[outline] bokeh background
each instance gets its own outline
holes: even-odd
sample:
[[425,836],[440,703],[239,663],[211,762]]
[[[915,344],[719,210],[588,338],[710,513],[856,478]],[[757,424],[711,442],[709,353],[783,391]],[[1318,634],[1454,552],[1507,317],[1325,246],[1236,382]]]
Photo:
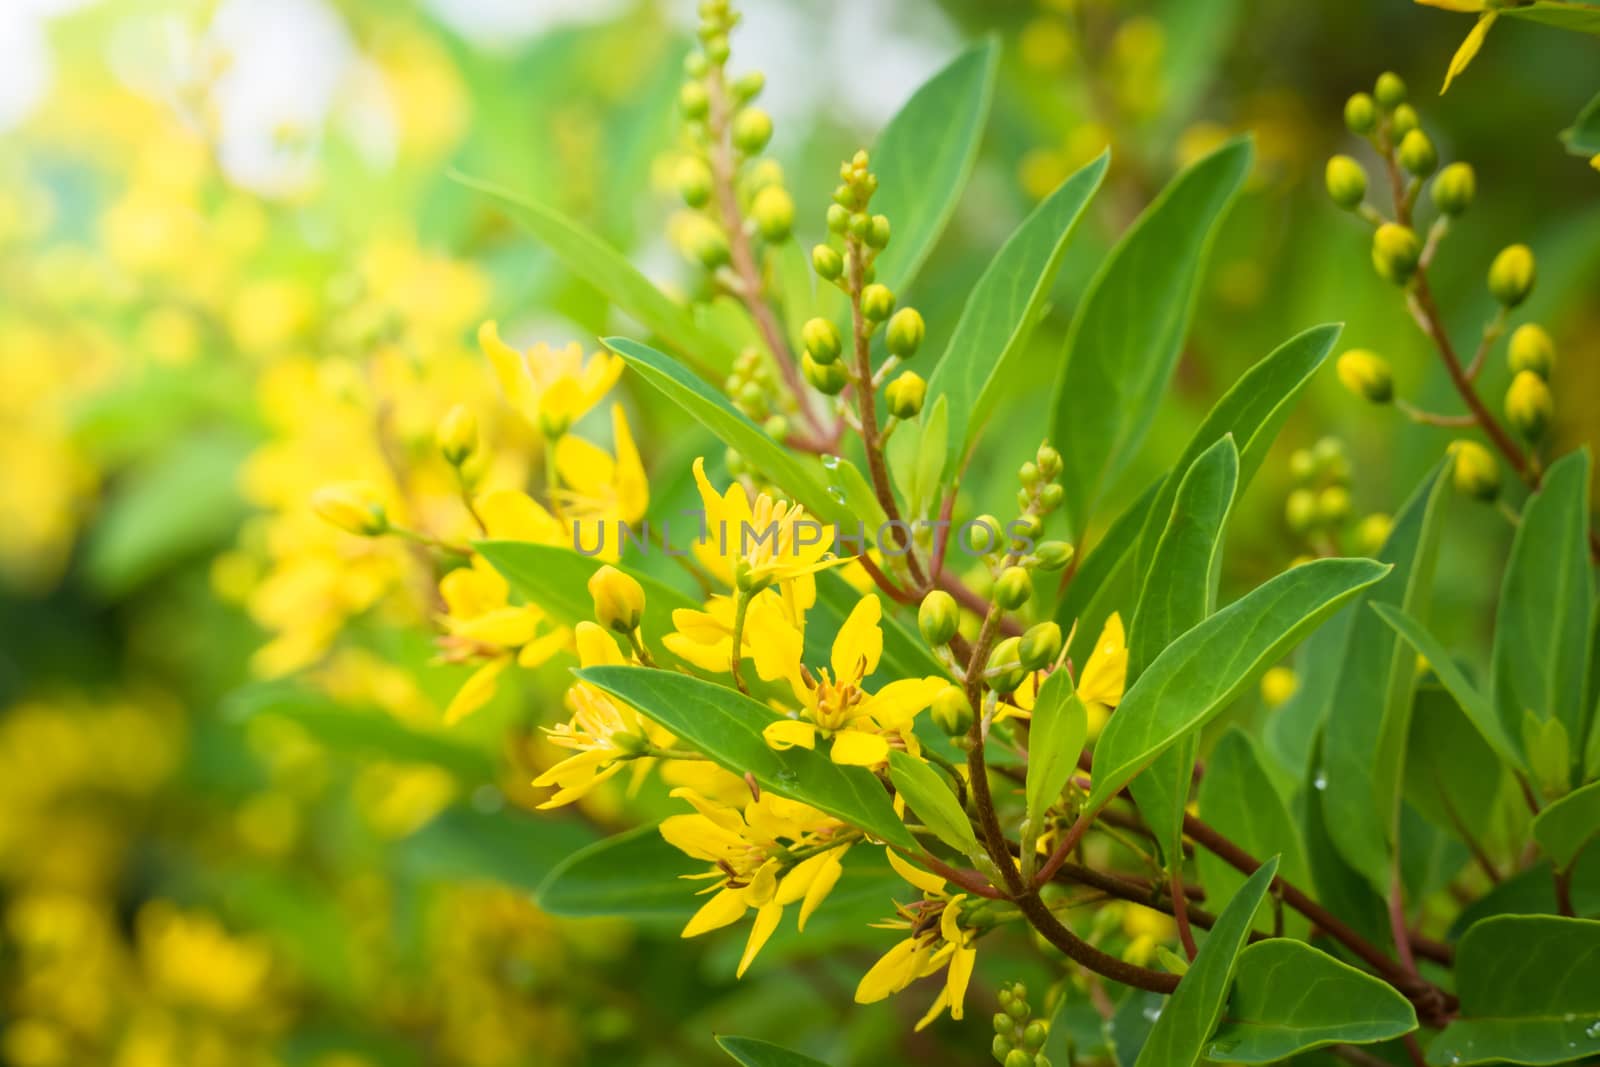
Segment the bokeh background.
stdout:
[[[776,942],[742,983],[730,978],[740,938],[677,939],[690,899],[676,885],[623,921],[547,914],[531,898],[550,868],[584,842],[642,821],[659,795],[600,792],[574,812],[534,815],[529,779],[554,756],[535,728],[558,713],[560,662],[507,688],[485,714],[447,730],[440,714],[467,669],[440,662],[429,639],[430,593],[402,545],[354,543],[311,516],[307,498],[325,481],[406,472],[407,502],[419,520],[456,521],[446,469],[423,462],[436,419],[456,401],[476,407],[509,479],[537,460],[533,436],[503,409],[471,334],[488,317],[526,338],[583,342],[630,325],[451,171],[489,178],[562,209],[619,246],[666,289],[692,293],[696,274],[673,245],[674,98],[695,17],[691,0],[4,0],[0,34],[0,1061],[20,1065],[659,1065],[715,1062],[714,1031],[764,1035],[841,1063],[974,1063],[988,1056],[985,1012],[910,1036],[920,1003],[849,1004],[855,978],[874,955],[842,921],[815,937]],[[1448,410],[1448,385],[1394,291],[1368,267],[1367,231],[1327,202],[1320,174],[1329,153],[1356,149],[1340,120],[1342,101],[1387,68],[1401,73],[1442,156],[1476,166],[1480,194],[1433,269],[1439,296],[1459,337],[1472,338],[1493,310],[1482,279],[1494,250],[1524,240],[1540,257],[1540,285],[1527,310],[1557,337],[1557,450],[1600,437],[1600,177],[1556,139],[1600,84],[1594,40],[1506,19],[1449,96],[1435,95],[1467,20],[1401,0],[1039,0],[751,0],[733,66],[766,72],[776,154],[800,205],[799,239],[816,241],[837,161],[870,139],[919,82],[974,36],[994,32],[1005,46],[1000,84],[977,172],[915,293],[938,349],[983,262],[1038,197],[1109,144],[1115,160],[1004,413],[1009,430],[979,457],[974,504],[1036,445],[1046,419],[1039,403],[1076,296],[1108,244],[1177,169],[1236,131],[1256,135],[1257,166],[1216,242],[1175,386],[1125,491],[1143,486],[1237,374],[1295,331],[1328,320],[1391,360],[1403,395]],[[1283,522],[1291,451],[1330,437],[1342,442],[1357,519],[1394,509],[1449,438],[1357,403],[1329,373],[1312,386],[1232,526],[1224,585],[1256,584],[1309,548]],[[1441,567],[1439,624],[1457,648],[1481,647],[1509,528],[1491,509],[1459,506]],[[622,388],[663,509],[683,494],[689,458],[721,449],[625,377]],[[978,982],[1054,980],[1020,944],[985,955]],[[1069,1008],[1060,1032],[1093,1031],[1093,1013]],[[853,922],[879,914],[882,901],[845,901]]]

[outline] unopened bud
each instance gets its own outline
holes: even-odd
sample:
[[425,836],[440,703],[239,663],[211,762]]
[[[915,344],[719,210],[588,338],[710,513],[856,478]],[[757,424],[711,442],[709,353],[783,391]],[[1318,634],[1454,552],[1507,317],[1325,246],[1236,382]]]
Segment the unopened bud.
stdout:
[[586,584],[594,603],[596,620],[602,627],[623,634],[632,633],[640,624],[645,604],[644,592],[638,581],[610,564],[596,570]]
[[891,225],[889,219],[884,215],[878,214],[871,217],[869,226],[863,238],[869,246],[879,250],[886,247],[890,240],[891,234]]
[[1352,349],[1340,355],[1336,367],[1336,372],[1342,384],[1353,393],[1372,403],[1384,405],[1393,399],[1393,382],[1390,367],[1382,357],[1367,349]]
[[1041,477],[1047,481],[1053,481],[1061,474],[1063,467],[1063,461],[1059,451],[1049,444],[1042,444],[1036,452],[1035,461]]
[[768,185],[757,193],[752,203],[751,214],[761,235],[767,242],[776,244],[787,240],[792,231],[795,214],[795,205],[789,193],[781,185]]
[[1263,676],[1260,686],[1262,698],[1269,709],[1276,709],[1292,697],[1298,686],[1297,676],[1291,668],[1280,666],[1269,669]]
[[1054,662],[1061,649],[1062,637],[1059,625],[1051,621],[1036,624],[1024,633],[1019,648],[1019,658],[1024,667],[1030,671],[1039,670]]
[[1430,138],[1420,129],[1412,129],[1402,139],[1397,150],[1397,157],[1401,165],[1411,174],[1420,177],[1424,177],[1432,173],[1437,166],[1438,160],[1437,152]]
[[1389,515],[1382,513],[1373,513],[1364,517],[1356,527],[1355,534],[1357,548],[1364,555],[1375,556],[1387,541],[1392,530],[1393,520]]
[[1380,277],[1395,284],[1405,284],[1415,271],[1421,252],[1420,243],[1414,231],[1407,227],[1396,223],[1384,223],[1375,230],[1372,247],[1372,262]]
[[960,737],[969,733],[975,717],[973,709],[961,687],[952,684],[943,689],[934,699],[931,706],[931,717],[940,730],[952,737]]
[[952,595],[942,590],[934,590],[925,596],[918,609],[918,627],[924,639],[932,647],[943,646],[953,639],[959,627],[959,608]]
[[895,305],[895,296],[888,287],[880,283],[875,283],[864,287],[860,300],[862,313],[868,320],[880,322],[890,317]]
[[886,387],[885,394],[889,412],[895,417],[904,420],[914,418],[921,412],[926,394],[926,383],[921,376],[911,371],[906,371],[898,376]]
[[689,120],[699,120],[705,118],[709,110],[709,95],[704,85],[697,81],[691,81],[684,84],[680,90],[679,104],[684,114]]
[[1409,104],[1402,103],[1395,108],[1390,120],[1391,132],[1393,138],[1397,141],[1403,139],[1405,135],[1412,131],[1420,128],[1420,121],[1417,111]]
[[1038,502],[1041,509],[1047,513],[1055,512],[1064,502],[1064,489],[1060,484],[1052,483],[1041,487],[1038,492]]
[[803,353],[801,359],[802,373],[807,382],[821,393],[831,396],[838,395],[848,383],[848,372],[838,360],[824,364],[816,362],[808,353]]
[[1325,169],[1326,186],[1331,199],[1342,209],[1351,210],[1360,205],[1365,197],[1367,189],[1367,175],[1361,164],[1349,155],[1335,155],[1329,159]]
[[436,433],[436,443],[447,462],[458,467],[464,463],[476,452],[478,445],[478,426],[476,418],[465,405],[455,405],[442,419]]
[[1347,127],[1352,133],[1363,136],[1371,133],[1377,128],[1378,112],[1376,102],[1369,93],[1356,93],[1347,100],[1344,110],[1344,118]]
[[1508,346],[1508,363],[1514,375],[1527,370],[1548,381],[1553,370],[1555,355],[1554,343],[1548,332],[1539,324],[1529,323],[1517,328],[1511,335]]
[[886,331],[886,344],[890,353],[903,359],[908,359],[915,355],[925,336],[925,322],[916,308],[906,307],[900,309],[890,318]]
[[985,666],[990,688],[1003,696],[1014,691],[1029,673],[1020,663],[1020,638],[1015,636],[1004,639],[994,647]]
[[829,204],[826,214],[827,226],[830,232],[843,235],[848,228],[851,213],[847,208],[837,203]]
[[1488,287],[1495,299],[1507,307],[1516,307],[1526,300],[1534,285],[1536,276],[1536,261],[1531,249],[1526,244],[1515,244],[1502,250],[1491,264],[1488,276]]
[[323,487],[313,494],[311,502],[314,511],[319,517],[346,532],[360,536],[376,536],[388,531],[388,522],[385,507],[376,490],[367,483],[343,483]]
[[807,321],[802,328],[802,341],[806,351],[817,364],[824,365],[831,364],[838,359],[842,348],[842,340],[836,328],[831,321],[818,317]]
[[1019,566],[1012,566],[1006,568],[996,580],[993,591],[993,599],[1003,610],[1014,610],[1020,607],[1030,599],[1033,589],[1031,576],[1026,568]]
[[1348,490],[1341,486],[1330,486],[1321,490],[1317,497],[1317,518],[1319,523],[1325,526],[1338,526],[1347,520],[1351,514],[1352,504]]
[[835,281],[841,276],[843,269],[843,259],[839,252],[828,244],[817,244],[812,251],[812,262],[813,268],[817,275],[827,281]]
[[759,107],[747,107],[740,110],[734,117],[731,127],[731,138],[736,148],[746,155],[758,154],[770,141],[773,131],[773,124],[770,115]]
[[1455,162],[1442,169],[1432,183],[1431,196],[1436,207],[1443,215],[1454,216],[1462,214],[1471,204],[1475,197],[1476,189],[1475,172],[1470,164],[1463,162]]
[[757,70],[744,75],[736,80],[731,86],[732,94],[737,101],[744,103],[753,99],[761,93],[765,85],[765,75]]
[[1374,96],[1378,104],[1385,110],[1392,110],[1404,102],[1408,92],[1404,82],[1395,72],[1383,72],[1378,78],[1375,85]]
[[1039,568],[1046,571],[1054,571],[1064,568],[1071,560],[1074,554],[1073,546],[1068,542],[1056,540],[1042,542],[1036,546],[1034,554]]
[[694,208],[702,207],[709,202],[713,188],[713,178],[707,163],[696,157],[688,157],[678,165],[675,177],[678,192],[687,205]]
[[1476,442],[1467,440],[1458,440],[1450,445],[1449,452],[1454,458],[1452,479],[1457,491],[1486,502],[1493,501],[1498,495],[1501,485],[1501,474],[1498,462],[1488,450]]
[[1297,534],[1304,535],[1316,528],[1319,516],[1316,492],[1310,489],[1301,488],[1292,491],[1287,497],[1285,507],[1285,518],[1290,529]]
[[1551,392],[1544,379],[1528,369],[1515,375],[1507,392],[1505,404],[1507,419],[1522,437],[1531,442],[1542,438],[1548,426],[1553,413],[1553,400]]
[[685,246],[691,257],[708,270],[713,270],[728,263],[730,258],[730,249],[727,237],[719,226],[702,216],[690,216],[694,220],[689,226],[685,241]]

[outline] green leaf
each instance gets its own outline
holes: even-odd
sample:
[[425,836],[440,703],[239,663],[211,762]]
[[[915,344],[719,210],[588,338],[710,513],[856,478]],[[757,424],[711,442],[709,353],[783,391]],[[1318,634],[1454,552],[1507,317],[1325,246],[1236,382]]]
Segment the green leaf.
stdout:
[[[1204,451],[1227,434],[1232,434],[1239,454],[1237,497],[1250,485],[1298,398],[1326,360],[1343,327],[1337,324],[1325,324],[1308,329],[1287,340],[1248,370],[1214,405],[1172,468],[1174,472],[1187,471]],[[1141,536],[1135,574],[1148,575],[1151,560],[1180,484],[1176,473],[1164,480]]]
[[818,468],[773,439],[721,395],[692,374],[679,362],[645,345],[627,338],[613,337],[601,341],[620,356],[640,376],[709,430],[824,522],[841,523],[852,529],[854,516],[847,507],[828,493],[818,474]]
[[1141,443],[1175,365],[1190,319],[1202,261],[1219,219],[1249,169],[1252,153],[1249,141],[1237,139],[1180,174],[1122,237],[1090,284],[1070,328],[1055,391],[1055,405],[1049,437],[1064,456],[1065,515],[1072,530],[1080,536],[1102,492],[1125,467]]
[[[1111,525],[1103,536],[1083,558],[1056,610],[1056,620],[1063,630],[1071,634],[1069,657],[1076,663],[1085,662],[1106,620],[1119,603],[1119,596],[1131,573],[1133,550],[1150,516],[1162,483],[1158,481],[1149,486]],[[1137,596],[1138,589],[1125,593],[1128,601]]]
[[871,485],[855,463],[841,456],[830,455],[822,457],[821,464],[830,483],[827,488],[828,496],[845,509],[869,531],[880,530],[888,519]]
[[603,839],[579,850],[557,865],[537,889],[536,902],[548,914],[567,917],[617,916],[638,920],[687,920],[703,902],[694,895],[694,887],[680,879],[705,872],[706,867],[665,841],[656,825],[646,825]]
[[551,251],[568,269],[609,298],[621,310],[639,322],[689,362],[705,361],[712,370],[725,371],[737,353],[716,334],[701,328],[689,311],[657,288],[618,251],[573,220],[551,208],[497,184],[452,171],[455,181],[498,201],[514,219]]
[[1271,754],[1297,778],[1308,778],[1314,765],[1311,756],[1331,706],[1340,671],[1340,662],[1355,615],[1354,609],[1347,606],[1314,633],[1296,654],[1297,685],[1291,698],[1272,713],[1266,725],[1266,742]]
[[1210,1059],[1226,1063],[1267,1064],[1332,1044],[1369,1044],[1393,1039],[1417,1029],[1417,1020],[1411,1003],[1388,984],[1297,940],[1272,939],[1247,946],[1239,958],[1234,988],[1223,1021],[1206,1052]]
[[[520,595],[566,626],[594,620],[594,604],[586,583],[606,561],[562,547],[515,541],[480,541],[473,545]],[[613,563],[638,581],[645,594],[645,607],[640,627],[644,644],[675,662],[681,662],[664,648],[662,637],[675,631],[671,613],[680,609],[701,610],[703,605],[654,578]]]
[[1076,766],[1087,737],[1088,723],[1087,709],[1074,690],[1069,671],[1056,670],[1048,675],[1037,694],[1029,731],[1028,758],[1025,786],[1027,824],[1033,837],[1043,826],[1043,816],[1050,805],[1057,801]]
[[1523,749],[1527,756],[1530,777],[1535,788],[1545,796],[1558,796],[1566,791],[1573,747],[1561,720],[1553,718],[1540,720],[1530,709],[1523,712],[1521,738]]
[[1600,6],[1590,4],[1565,2],[1561,0],[1539,0],[1533,3],[1522,6],[1507,5],[1496,8],[1499,14],[1540,23],[1562,29],[1600,36]]
[[1011,379],[1057,275],[1069,240],[1088,203],[1098,189],[1109,163],[1109,150],[1064,180],[1014,231],[973,287],[943,354],[928,380],[928,397],[948,397],[957,434],[951,441],[942,466],[947,468],[965,454],[998,400],[998,386]]
[[1432,682],[1418,687],[1413,708],[1405,771],[1405,800],[1434,825],[1461,837],[1482,840],[1493,827],[1493,817],[1507,777],[1500,758],[1470,724],[1455,697],[1447,690]]
[[1467,931],[1457,948],[1455,971],[1460,1004],[1459,1015],[1428,1047],[1427,1062],[1440,1067],[1505,1062],[1519,1064],[1551,1064],[1577,1061],[1600,1053],[1600,961],[1600,922],[1562,917],[1507,915],[1482,920]]
[[1572,126],[1562,132],[1561,138],[1570,153],[1585,157],[1591,157],[1600,154],[1600,93],[1596,94],[1580,112]]
[[[1309,884],[1309,871],[1299,829],[1267,774],[1262,757],[1251,737],[1235,726],[1220,738],[1211,752],[1198,792],[1199,814],[1206,822],[1253,856],[1279,855],[1283,878],[1298,885]],[[1209,851],[1197,850],[1195,861],[1208,898],[1223,899],[1235,893],[1245,877]],[[1297,936],[1304,933],[1305,921],[1287,917],[1299,928],[1290,931]]]
[[1582,850],[1600,834],[1600,782],[1594,782],[1563,797],[1547,806],[1534,818],[1532,826],[1533,836],[1547,856],[1551,858],[1559,869],[1568,869]]
[[729,1036],[718,1036],[715,1041],[733,1059],[745,1067],[829,1067],[822,1062],[770,1043],[749,1037]]
[[463,804],[450,807],[395,846],[410,873],[452,883],[473,879],[487,879],[528,892],[537,892],[550,874],[576,851],[594,843],[596,835],[587,823],[574,819],[552,818],[549,813],[532,813],[510,806],[488,813]]
[[[1387,893],[1392,877],[1393,846],[1398,836],[1399,805],[1412,693],[1416,682],[1416,659],[1381,618],[1358,607],[1341,661],[1341,672],[1325,727],[1321,774],[1326,783],[1323,798],[1330,834],[1347,862],[1367,879],[1379,893]],[[1396,569],[1389,580],[1365,594],[1357,603],[1387,602],[1414,613],[1424,609],[1431,591],[1443,502],[1449,487],[1449,459],[1432,470],[1397,515],[1379,558]]]
[[873,202],[874,209],[887,215],[893,227],[893,239],[875,263],[877,279],[899,294],[910,284],[950,217],[973,166],[990,104],[999,53],[998,43],[991,39],[969,48],[919,88],[884,129],[871,153],[871,164],[879,183]]
[[898,846],[915,848],[915,840],[894,812],[887,793],[877,778],[865,769],[834,764],[825,752],[795,747],[779,753],[766,744],[761,731],[777,717],[763,705],[733,690],[688,676],[649,668],[609,666],[576,671],[578,677],[630,705],[736,775],[751,774],[764,789],[810,805]]
[[1192,1067],[1199,1062],[1207,1041],[1220,1018],[1242,946],[1246,943],[1252,919],[1279,866],[1276,856],[1264,862],[1222,912],[1178,986],[1163,1009],[1141,1051],[1134,1067]]
[[911,426],[901,428],[889,441],[887,456],[892,477],[906,503],[905,511],[908,518],[925,516],[936,507],[939,488],[949,442],[949,397],[940,395]]
[[1497,611],[1492,659],[1492,695],[1503,729],[1513,739],[1520,737],[1524,712],[1532,712],[1539,720],[1558,718],[1574,743],[1571,755],[1581,758],[1589,713],[1584,698],[1595,583],[1588,558],[1589,460],[1587,450],[1579,449],[1550,465],[1539,491],[1529,498],[1513,541]]
[[1362,559],[1321,559],[1298,566],[1274,578],[1207,618],[1168,646],[1130,688],[1097,741],[1090,808],[1102,807],[1160,752],[1209,720],[1259,677],[1267,667],[1353,596],[1388,574],[1390,567]]
[[1405,640],[1416,653],[1424,658],[1482,738],[1507,765],[1515,767],[1526,766],[1517,749],[1507,737],[1489,700],[1465,675],[1441,643],[1416,619],[1390,604],[1374,602],[1369,606]]
[[965,855],[974,855],[980,851],[968,817],[945,779],[926,762],[905,752],[891,751],[889,769],[891,781],[910,808],[941,841]]
[[[1237,488],[1239,458],[1231,435],[1222,437],[1187,468],[1173,498],[1166,523],[1157,543],[1129,631],[1128,679],[1133,682],[1166,646],[1200,622],[1214,610],[1224,530]],[[1182,821],[1192,778],[1198,740],[1193,732],[1158,755],[1149,767],[1130,783],[1132,795],[1169,864],[1182,863]]]

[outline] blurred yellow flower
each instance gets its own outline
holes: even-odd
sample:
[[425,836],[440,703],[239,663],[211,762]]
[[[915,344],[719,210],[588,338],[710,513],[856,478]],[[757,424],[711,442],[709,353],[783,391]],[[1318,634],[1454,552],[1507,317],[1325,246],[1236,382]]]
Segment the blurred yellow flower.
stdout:
[[495,321],[483,322],[478,335],[480,346],[490,360],[508,401],[548,438],[559,438],[580,418],[594,407],[616,382],[624,366],[620,358],[606,352],[596,352],[586,360],[581,347],[574,342],[558,350],[542,342],[521,353],[502,342]]

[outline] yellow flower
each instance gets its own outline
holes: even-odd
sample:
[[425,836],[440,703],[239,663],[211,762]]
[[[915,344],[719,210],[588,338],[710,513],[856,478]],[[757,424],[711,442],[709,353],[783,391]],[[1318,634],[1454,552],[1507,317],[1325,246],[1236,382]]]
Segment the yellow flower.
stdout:
[[884,928],[907,929],[913,934],[890,948],[862,978],[855,993],[855,1002],[864,1004],[880,1001],[907,988],[912,982],[945,969],[945,984],[930,1008],[915,1027],[920,1031],[949,1009],[953,1019],[963,1019],[965,993],[974,968],[976,953],[973,943],[982,931],[962,924],[966,894],[948,895],[944,880],[910,865],[890,849],[887,853],[890,864],[903,879],[924,893],[922,899],[910,906],[897,906],[899,918],[880,925]]
[[490,360],[508,400],[550,439],[564,435],[571,425],[595,406],[621,375],[623,364],[620,358],[605,352],[594,353],[585,361],[581,347],[574,342],[558,350],[540,342],[522,354],[501,341],[495,321],[486,322],[479,328],[479,344]]
[[[760,678],[769,682],[788,678],[803,653],[804,613],[814,600],[814,585],[801,590],[800,583],[791,582],[778,589],[766,589],[751,596],[742,630],[741,658],[752,661]],[[667,650],[708,673],[728,673],[730,669],[734,624],[737,604],[734,596],[712,595],[704,611],[677,608],[673,611],[674,632],[662,638]]]
[[[1108,718],[1110,709],[1119,704],[1125,687],[1128,653],[1124,627],[1119,613],[1113,612],[1106,621],[1093,650],[1077,678],[1076,692],[1085,703],[1088,713],[1090,739],[1095,738]],[[1002,705],[998,718],[1031,716],[1039,684],[1039,674],[1029,675],[1011,696],[1011,702]]]
[[682,851],[713,866],[708,874],[688,877],[716,879],[703,893],[712,894],[682,930],[682,937],[689,938],[738,922],[752,907],[758,911],[736,974],[741,977],[781,920],[784,907],[798,902],[800,931],[842,874],[842,858],[855,836],[845,825],[804,804],[766,792],[740,809],[710,800],[689,789],[675,789],[671,795],[689,801],[697,813],[671,816],[659,825],[663,838]]
[[[605,554],[615,557],[620,534],[613,528],[619,523],[634,524],[644,517],[648,504],[648,486],[643,464],[620,405],[613,405],[611,412],[616,453],[614,457],[599,446],[576,436],[563,436],[555,445],[555,465],[560,484],[551,488],[551,498],[572,537],[581,545],[606,544]],[[610,537],[604,537],[608,527],[612,528]]]
[[1418,3],[1456,12],[1476,13],[1480,16],[1452,58],[1440,95],[1447,91],[1455,77],[1462,73],[1480,50],[1488,33],[1498,16],[1498,12],[1492,9],[1489,0],[1417,0]]
[[797,745],[813,749],[819,735],[832,741],[830,756],[834,763],[872,767],[887,760],[890,748],[889,737],[896,734],[910,751],[917,750],[911,727],[914,719],[949,682],[939,677],[899,679],[870,694],[863,688],[864,680],[877,669],[883,650],[880,600],[873,594],[860,599],[835,638],[831,654],[831,671],[821,668],[816,675],[794,660],[788,678],[800,705],[799,717],[781,719],[768,725],[762,733],[769,747],[781,751]]
[[832,529],[808,515],[802,506],[760,493],[752,504],[743,486],[736,481],[720,494],[704,475],[704,458],[697,458],[692,466],[704,507],[704,535],[692,548],[697,559],[725,585],[755,591],[780,581],[807,579],[817,571],[845,562],[831,555]]

